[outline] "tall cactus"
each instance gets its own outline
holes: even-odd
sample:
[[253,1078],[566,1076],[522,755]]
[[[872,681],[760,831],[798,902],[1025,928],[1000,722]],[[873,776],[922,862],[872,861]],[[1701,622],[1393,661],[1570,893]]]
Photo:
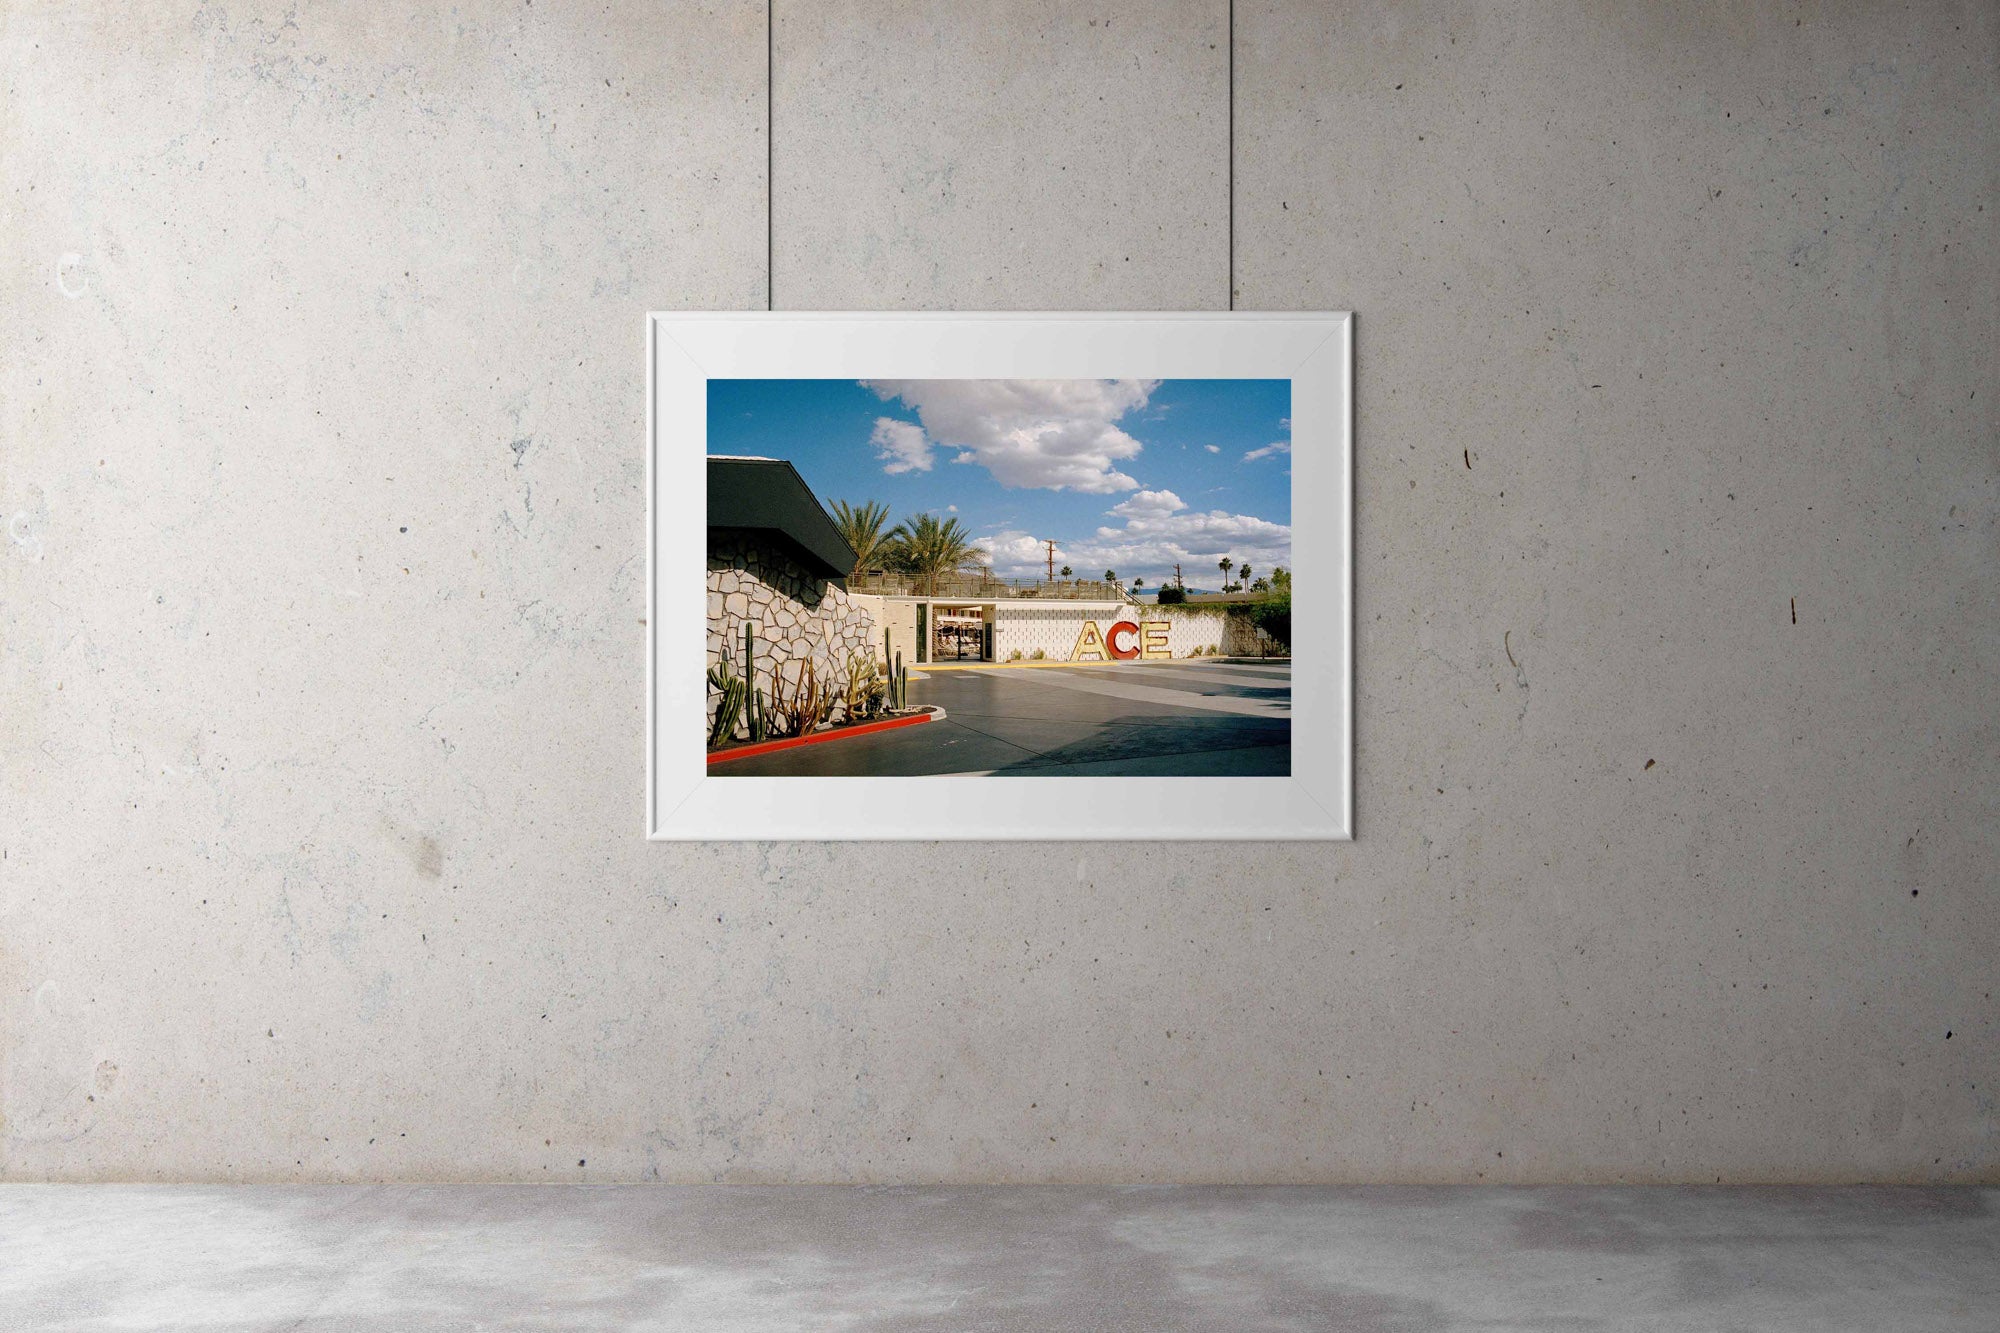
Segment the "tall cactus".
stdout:
[[744,679],[748,687],[746,701],[749,712],[748,723],[751,741],[762,741],[766,734],[765,697],[762,690],[756,686],[757,670],[756,633],[754,624],[747,622],[743,625]]
[[708,747],[712,749],[733,738],[742,713],[748,691],[746,681],[730,672],[727,661],[707,670],[708,684],[722,695],[709,732]]

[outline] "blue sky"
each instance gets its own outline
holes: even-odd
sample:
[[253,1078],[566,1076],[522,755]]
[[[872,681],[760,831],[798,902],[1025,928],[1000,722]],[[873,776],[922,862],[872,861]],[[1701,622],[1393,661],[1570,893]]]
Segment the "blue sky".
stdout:
[[1218,585],[1216,562],[1224,553],[1263,572],[1290,561],[1290,386],[1287,380],[958,381],[710,380],[708,389],[709,453],[789,458],[824,502],[880,500],[890,505],[893,523],[919,511],[956,516],[990,553],[997,573],[1019,577],[1043,573],[1042,538],[1057,541],[1057,562],[1094,577],[1108,568],[1155,586],[1180,560],[1190,587]]

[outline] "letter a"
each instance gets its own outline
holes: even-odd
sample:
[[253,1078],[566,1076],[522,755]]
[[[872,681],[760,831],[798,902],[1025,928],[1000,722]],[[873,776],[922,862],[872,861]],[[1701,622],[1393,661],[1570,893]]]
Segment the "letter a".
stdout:
[[1086,620],[1078,637],[1070,655],[1070,660],[1079,662],[1086,660],[1086,654],[1092,655],[1096,661],[1105,662],[1110,661],[1104,639],[1095,621]]

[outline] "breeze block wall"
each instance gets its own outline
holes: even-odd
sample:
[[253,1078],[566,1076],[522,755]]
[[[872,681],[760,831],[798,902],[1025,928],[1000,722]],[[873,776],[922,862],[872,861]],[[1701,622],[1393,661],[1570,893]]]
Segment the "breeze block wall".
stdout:
[[1245,641],[1251,645],[1246,649],[1232,649],[1228,619],[1221,610],[1193,610],[1185,608],[1099,603],[1003,605],[997,610],[995,648],[996,659],[1006,662],[1016,650],[1027,660],[1039,649],[1048,661],[1069,661],[1085,620],[1093,620],[1105,636],[1121,619],[1138,623],[1161,620],[1170,624],[1167,644],[1173,658],[1188,658],[1239,651],[1255,652],[1253,631]]
[[[1132,608],[1110,603],[1025,601],[1019,604],[1002,602],[996,609],[994,654],[999,661],[1032,659],[1038,649],[1048,661],[1067,661],[1086,620],[1095,620],[1104,632],[1120,619],[1128,617]],[[1021,659],[1011,658],[1018,651]]]
[[1217,655],[1231,651],[1228,638],[1231,618],[1220,608],[1196,608],[1171,606],[1147,606],[1139,619],[1150,621],[1167,621],[1171,626],[1167,640],[1169,650],[1175,659]]
[[[879,605],[878,599],[855,597],[831,581],[814,575],[781,549],[753,538],[722,536],[710,543],[707,578],[707,662],[710,669],[727,660],[736,674],[745,674],[743,628],[746,623],[756,625],[756,685],[770,698],[780,680],[788,691],[796,686],[806,661],[813,660],[819,680],[836,683],[846,678],[855,655],[875,656],[880,633],[871,603]],[[711,687],[707,694],[706,722],[712,722],[721,695]],[[747,722],[738,722],[737,738],[747,737]]]

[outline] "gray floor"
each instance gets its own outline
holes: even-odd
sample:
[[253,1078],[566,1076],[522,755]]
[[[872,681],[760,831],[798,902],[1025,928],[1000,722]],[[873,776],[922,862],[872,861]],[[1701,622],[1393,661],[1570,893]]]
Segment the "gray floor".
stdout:
[[1290,663],[1217,661],[1092,666],[937,670],[911,682],[910,701],[943,707],[947,720],[729,761],[710,770],[714,776],[917,776],[945,774],[1183,776],[1285,775],[1291,771]]
[[2000,1328],[2000,1190],[1932,1188],[1584,1189],[1085,1187],[999,1188],[448,1186],[260,1187],[0,1186],[0,1328],[48,1330],[255,1330],[564,1329],[1348,1330],[1354,1333],[1569,1330],[1919,1333]]

